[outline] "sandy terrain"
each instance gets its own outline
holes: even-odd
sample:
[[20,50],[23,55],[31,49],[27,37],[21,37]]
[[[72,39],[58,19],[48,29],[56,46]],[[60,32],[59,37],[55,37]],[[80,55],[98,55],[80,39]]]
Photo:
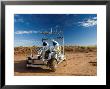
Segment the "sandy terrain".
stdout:
[[97,74],[97,64],[96,51],[91,51],[93,52],[68,52],[64,53],[66,54],[66,61],[65,61],[60,64],[59,65],[56,71],[55,72],[51,72],[47,67],[43,66],[44,67],[39,67],[27,69],[26,66],[26,60],[25,56],[21,55],[23,54],[19,55],[15,55],[14,64],[14,75],[17,76],[96,76]]

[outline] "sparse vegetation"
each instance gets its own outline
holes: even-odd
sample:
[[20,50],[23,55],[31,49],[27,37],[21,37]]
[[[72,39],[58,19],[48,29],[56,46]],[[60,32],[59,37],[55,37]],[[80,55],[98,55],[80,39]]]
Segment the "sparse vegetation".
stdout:
[[69,51],[74,52],[90,52],[91,50],[91,52],[95,51],[96,53],[97,47],[98,46],[65,46],[65,51],[67,52],[71,52]]
[[39,48],[35,46],[29,47],[25,47],[19,46],[21,47],[15,47],[14,49],[14,53],[15,55],[20,54],[28,54],[26,55],[31,54],[31,52],[35,54],[36,53],[37,53],[36,49]]
[[[92,52],[96,52],[97,50],[97,46],[65,46],[64,48],[65,52],[86,52],[84,53]],[[25,47],[19,46],[21,47],[15,47],[14,49],[14,53],[15,55],[20,54],[30,54],[32,50],[33,55],[34,54],[38,53],[37,52],[36,49],[40,47],[35,46],[29,47]]]
[[[72,76],[96,76],[97,74],[97,46],[65,46],[65,51],[66,61],[65,62],[62,63],[59,66],[56,72],[50,73],[50,71],[44,67],[40,68],[39,67],[37,68],[33,68],[29,70],[28,70],[25,68],[26,64],[25,66],[26,60],[26,56],[28,56],[31,52],[31,48],[33,51],[33,53],[36,53],[35,50],[36,49],[40,47],[32,46],[34,47],[15,47],[14,50],[15,48],[14,54],[15,52],[14,59],[14,67],[15,65],[14,70],[15,71],[14,74],[16,76],[44,76],[42,75],[47,76],[66,76],[64,75],[69,76],[67,75]],[[66,62],[66,66],[65,63]]]

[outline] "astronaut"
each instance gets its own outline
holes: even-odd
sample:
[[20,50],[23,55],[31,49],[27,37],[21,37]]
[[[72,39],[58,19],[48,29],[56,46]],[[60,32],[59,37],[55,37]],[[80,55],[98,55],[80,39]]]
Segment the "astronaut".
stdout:
[[45,61],[45,54],[48,49],[49,49],[49,45],[47,41],[46,43],[44,40],[43,44],[42,53],[41,52],[42,60]]
[[54,40],[52,40],[52,42],[53,46],[51,47],[48,59],[49,61],[51,59],[51,55],[54,53],[55,53],[59,54],[60,52],[60,47],[58,42]]

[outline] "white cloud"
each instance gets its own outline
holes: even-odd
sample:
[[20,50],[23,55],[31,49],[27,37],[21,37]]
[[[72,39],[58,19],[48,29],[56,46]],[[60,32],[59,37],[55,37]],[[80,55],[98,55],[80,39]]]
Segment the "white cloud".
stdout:
[[20,40],[16,42],[27,43],[39,43],[41,41],[38,40],[33,39],[29,40]]
[[93,18],[90,19],[90,18],[84,21],[80,22],[79,21],[80,26],[87,27],[91,27],[97,25],[97,17],[93,17]]
[[16,32],[14,33],[16,34],[32,34],[32,31],[18,31]]
[[93,19],[97,20],[97,17],[93,17]]
[[15,34],[29,34],[38,33],[38,31],[16,31]]
[[18,46],[34,46],[35,45],[40,46],[41,45],[41,41],[33,39],[29,39],[31,40],[15,40],[15,45],[14,43],[15,47]]
[[32,33],[38,33],[38,31],[32,31]]
[[24,19],[18,14],[13,15],[15,16],[14,19],[15,22],[19,22],[23,23],[24,21]]
[[25,21],[21,18],[15,18],[14,20],[15,22],[19,22],[23,23]]

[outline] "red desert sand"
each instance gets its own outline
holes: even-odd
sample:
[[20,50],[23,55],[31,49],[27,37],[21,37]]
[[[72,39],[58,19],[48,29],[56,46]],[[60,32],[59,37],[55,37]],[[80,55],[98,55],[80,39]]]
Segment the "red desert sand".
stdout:
[[[97,74],[97,53],[96,49],[97,50],[96,46],[92,47],[82,47],[78,46],[72,47],[74,46],[69,47],[67,46],[66,45],[65,50],[66,61],[64,61],[60,64],[58,66],[57,70],[54,72],[52,72],[49,68],[45,66],[39,67],[30,68],[26,68],[26,55],[29,54],[30,50],[29,47],[18,47],[14,48],[15,50],[14,55],[15,53],[14,58],[14,75],[17,76],[96,76]],[[35,48],[34,46],[33,50]]]

